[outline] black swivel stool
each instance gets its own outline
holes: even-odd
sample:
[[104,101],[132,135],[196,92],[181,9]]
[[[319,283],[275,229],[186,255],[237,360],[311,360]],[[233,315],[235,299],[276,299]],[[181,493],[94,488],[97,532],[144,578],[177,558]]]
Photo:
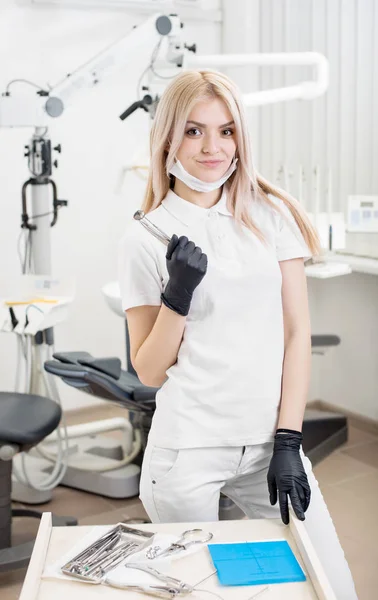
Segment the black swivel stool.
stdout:
[[[50,399],[36,395],[7,392],[0,392],[0,572],[22,567],[28,564],[34,545],[34,540],[11,548],[11,529],[12,517],[32,517],[40,519],[43,513],[31,510],[11,508],[11,491],[12,459],[19,452],[26,451],[41,442],[44,438],[55,430],[59,424],[62,413],[60,406]],[[68,517],[59,517],[53,516],[53,525],[77,525],[76,519]]]

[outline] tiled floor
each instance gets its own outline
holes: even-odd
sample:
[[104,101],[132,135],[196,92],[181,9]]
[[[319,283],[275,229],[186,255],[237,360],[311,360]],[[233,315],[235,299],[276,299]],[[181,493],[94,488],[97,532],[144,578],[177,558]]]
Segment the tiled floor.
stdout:
[[[359,600],[377,600],[378,594],[378,437],[351,426],[349,432],[349,442],[313,468],[332,516],[356,583]],[[81,525],[100,524],[110,524],[123,520],[135,520],[147,518],[140,501],[136,498],[125,500],[117,500],[101,497],[67,488],[59,487],[53,493],[53,501],[34,509],[47,510],[59,515],[76,515]],[[25,569],[0,575],[0,600],[17,600],[25,574]],[[36,532],[39,523],[29,519],[16,519],[13,528],[13,543],[18,543],[32,539]],[[85,421],[124,415],[124,410],[111,407],[112,411],[98,407],[94,410],[89,419],[86,411]],[[77,414],[70,422],[79,422],[83,419]]]

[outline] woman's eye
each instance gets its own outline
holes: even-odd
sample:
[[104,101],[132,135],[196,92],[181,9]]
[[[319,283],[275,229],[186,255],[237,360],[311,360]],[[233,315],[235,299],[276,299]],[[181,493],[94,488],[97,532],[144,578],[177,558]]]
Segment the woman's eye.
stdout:
[[[188,130],[187,129],[186,134],[192,137],[199,137],[197,136],[201,135],[201,131],[197,128],[192,128]],[[225,137],[229,137],[233,135],[234,133],[235,132],[231,129],[228,128],[224,130],[223,129],[222,133]]]
[[199,129],[195,128],[192,128],[186,132],[187,134],[191,136],[195,136],[200,133]]

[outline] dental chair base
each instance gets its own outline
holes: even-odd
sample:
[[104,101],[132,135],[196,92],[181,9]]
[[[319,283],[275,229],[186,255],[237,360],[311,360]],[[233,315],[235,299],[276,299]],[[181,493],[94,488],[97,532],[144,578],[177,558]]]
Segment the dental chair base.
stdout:
[[[129,498],[137,496],[139,492],[140,469],[137,465],[131,464],[107,473],[93,473],[69,467],[60,485],[95,494],[111,498]],[[52,492],[41,492],[35,491],[31,494],[28,487],[15,482],[12,492],[12,500],[25,504],[31,505],[36,504],[42,504],[50,501],[52,497]],[[34,465],[30,459],[30,469],[34,479],[37,473],[46,474],[52,471],[51,463],[42,459],[36,459]]]
[[[140,467],[134,464],[130,464],[119,467],[119,463],[123,458],[123,449],[119,442],[108,437],[99,435],[88,438],[82,438],[71,443],[72,453],[71,462],[60,485],[69,487],[111,498],[130,498],[138,495],[139,491]],[[38,492],[15,481],[12,493],[12,499],[25,504],[38,504],[49,501],[52,497],[50,492]],[[51,472],[53,465],[50,461],[38,455],[36,450],[32,450],[27,457],[27,468],[33,481],[45,478],[47,474]],[[112,467],[112,470],[100,472],[91,469],[91,465],[96,466]],[[75,463],[88,466],[86,470],[75,467]],[[17,456],[14,460],[19,469],[21,459]],[[44,448],[48,447],[45,443]]]

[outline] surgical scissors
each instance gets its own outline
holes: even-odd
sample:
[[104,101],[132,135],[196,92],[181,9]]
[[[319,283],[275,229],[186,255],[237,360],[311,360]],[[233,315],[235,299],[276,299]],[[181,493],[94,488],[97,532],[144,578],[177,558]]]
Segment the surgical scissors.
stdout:
[[208,542],[213,538],[213,534],[200,529],[193,529],[184,531],[178,541],[172,544],[167,548],[161,551],[160,547],[156,547],[148,548],[146,554],[147,558],[152,559],[158,557],[171,556],[171,555],[186,549],[195,544],[204,544]]
[[155,237],[160,240],[163,244],[168,245],[171,239],[165,232],[155,225],[147,218],[145,214],[142,210],[137,210],[134,214],[133,218],[138,221]]

